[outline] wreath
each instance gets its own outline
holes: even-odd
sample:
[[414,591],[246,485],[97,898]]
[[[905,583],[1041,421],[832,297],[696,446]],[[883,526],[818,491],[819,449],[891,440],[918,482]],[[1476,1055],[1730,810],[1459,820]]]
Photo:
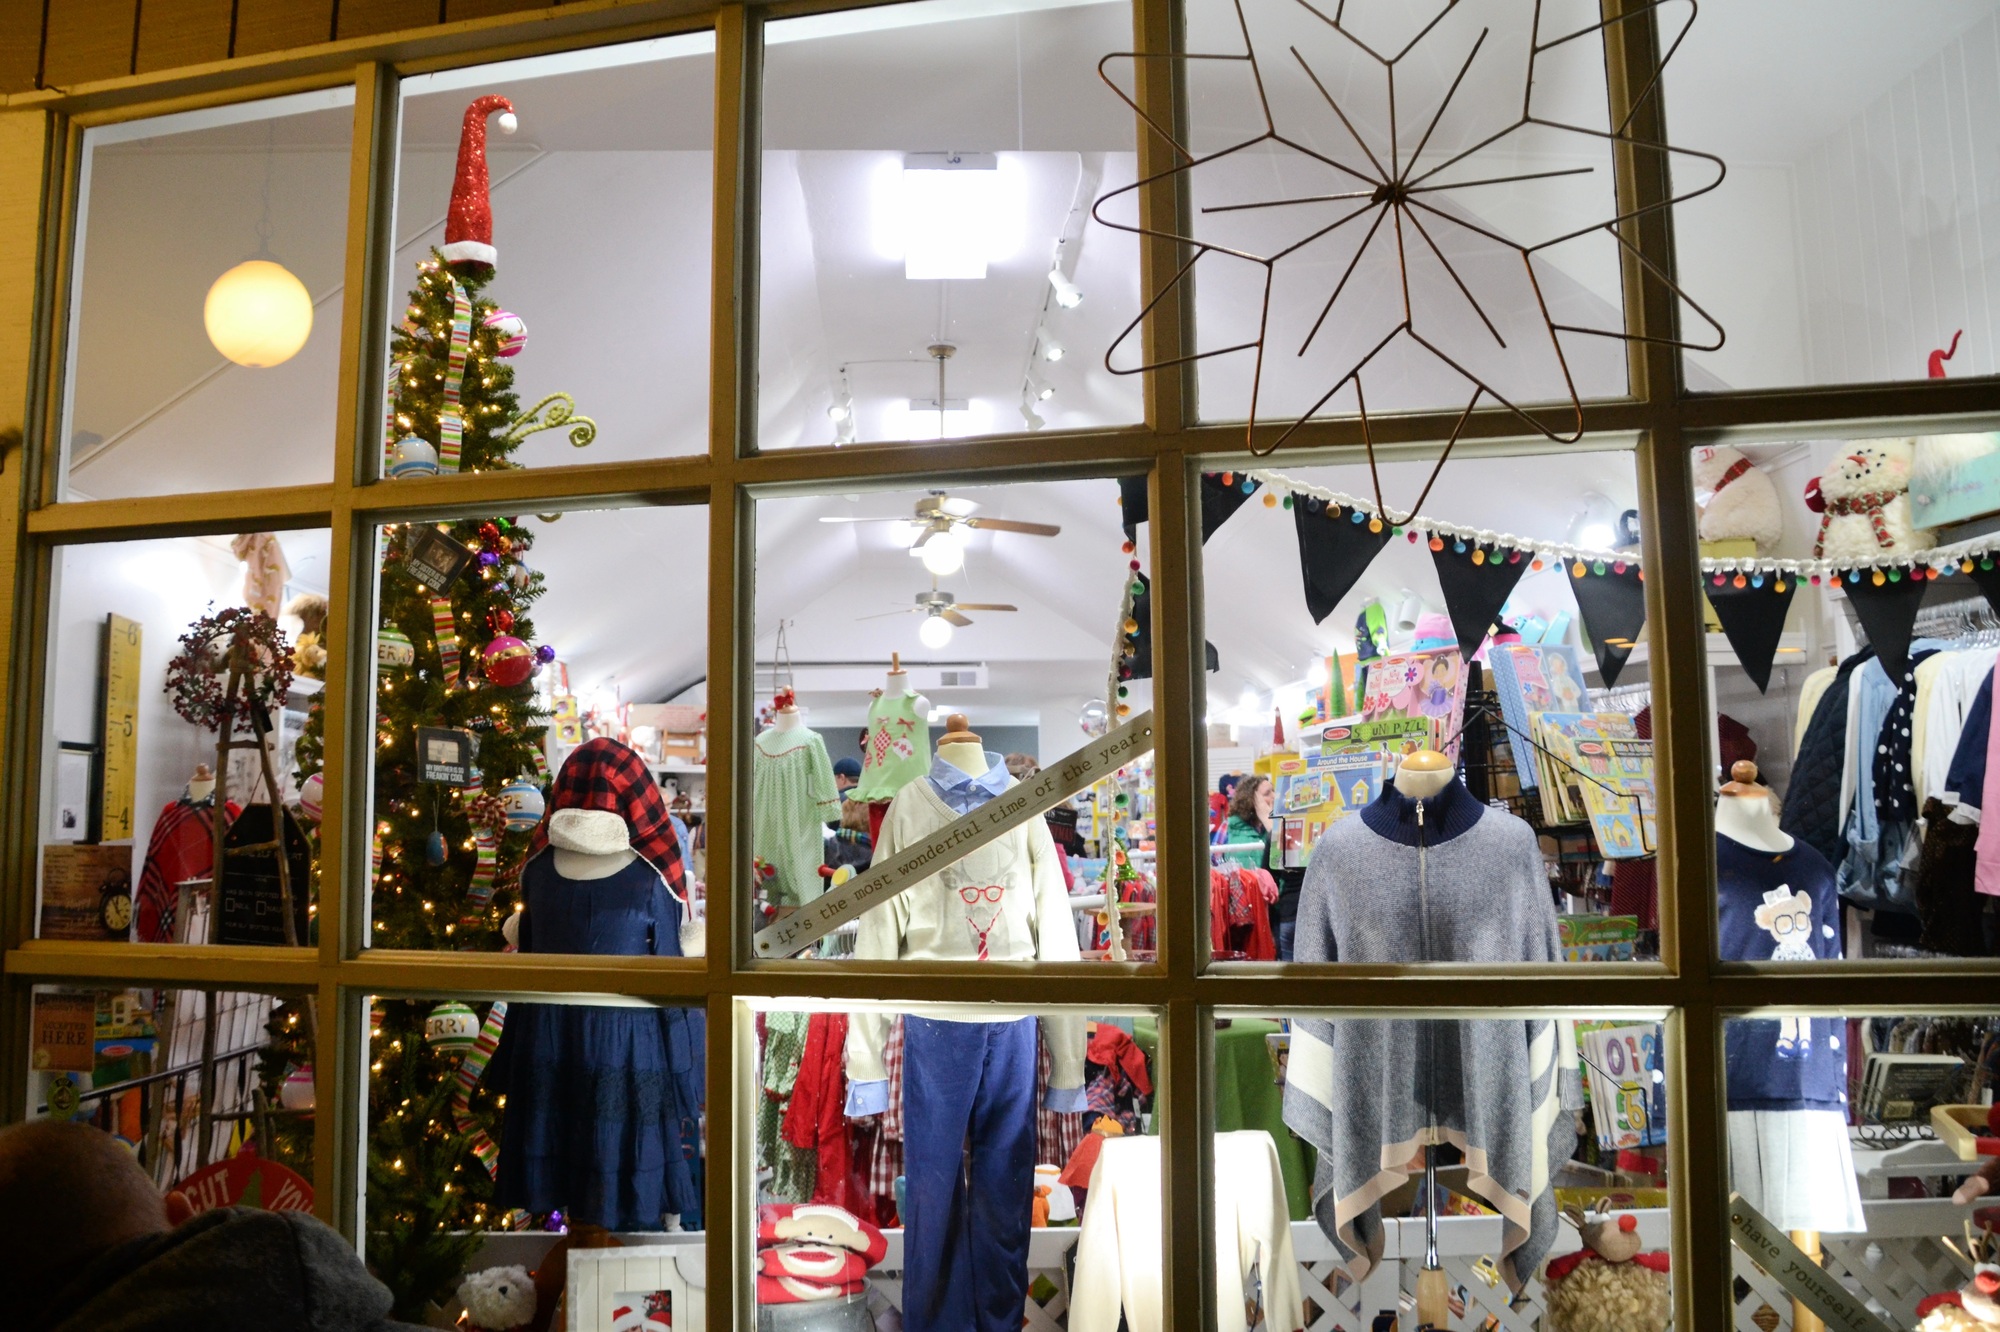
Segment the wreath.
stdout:
[[228,697],[226,681],[232,659],[245,660],[251,669],[245,670],[252,706],[267,712],[286,696],[292,680],[292,650],[275,619],[265,613],[241,607],[232,607],[198,618],[180,638],[181,651],[169,662],[165,687],[176,712],[187,721],[217,732],[241,703]]

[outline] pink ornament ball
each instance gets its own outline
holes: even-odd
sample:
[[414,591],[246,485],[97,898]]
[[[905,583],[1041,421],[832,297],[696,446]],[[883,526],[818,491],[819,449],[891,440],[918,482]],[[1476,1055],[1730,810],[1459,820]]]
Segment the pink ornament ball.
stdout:
[[314,823],[319,822],[322,816],[324,781],[323,774],[315,773],[306,779],[299,789],[298,806],[301,814]]
[[502,358],[510,358],[519,354],[525,347],[528,335],[525,323],[520,316],[504,310],[495,310],[484,318],[483,324],[497,333],[499,341],[496,355]]
[[506,687],[520,685],[528,679],[535,665],[534,650],[521,639],[506,634],[492,639],[483,650],[483,669],[487,679],[497,686]]

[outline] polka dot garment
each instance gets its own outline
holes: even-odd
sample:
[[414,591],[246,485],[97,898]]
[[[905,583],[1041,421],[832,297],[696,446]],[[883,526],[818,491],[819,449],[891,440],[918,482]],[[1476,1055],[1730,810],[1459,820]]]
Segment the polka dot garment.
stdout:
[[1885,718],[1878,738],[1873,769],[1874,792],[1878,820],[1884,825],[1914,823],[1917,813],[1912,774],[1912,732],[1916,684],[1915,667],[1935,652],[1931,650],[1910,654],[1907,672],[1898,685],[1896,697]]

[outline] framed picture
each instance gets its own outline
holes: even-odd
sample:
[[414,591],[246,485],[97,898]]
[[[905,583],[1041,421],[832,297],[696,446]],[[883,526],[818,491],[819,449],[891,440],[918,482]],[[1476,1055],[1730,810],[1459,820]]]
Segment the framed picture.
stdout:
[[475,752],[474,738],[471,732],[447,728],[417,727],[416,742],[421,781],[460,786],[469,785]]
[[62,742],[57,752],[53,798],[50,804],[50,822],[47,841],[61,843],[75,843],[93,839],[96,834],[94,802],[96,754],[96,746],[71,742]]
[[404,560],[404,568],[416,580],[436,593],[444,593],[459,579],[473,559],[474,553],[461,542],[431,526],[415,525],[411,529]]

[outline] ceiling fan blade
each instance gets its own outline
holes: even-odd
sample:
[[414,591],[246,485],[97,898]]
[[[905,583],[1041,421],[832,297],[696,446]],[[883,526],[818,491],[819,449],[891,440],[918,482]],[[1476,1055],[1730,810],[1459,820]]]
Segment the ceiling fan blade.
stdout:
[[965,627],[971,625],[972,621],[959,613],[956,609],[947,607],[939,611],[939,617],[958,627]]
[[820,516],[819,521],[823,523],[908,523],[908,519],[900,517],[868,517],[846,516]]
[[1014,605],[995,603],[966,603],[960,602],[955,604],[957,609],[964,611],[1004,612],[1014,612],[1019,609]]
[[938,533],[934,527],[926,526],[918,534],[910,547],[913,551],[921,548]]
[[968,517],[964,521],[967,526],[983,530],[1003,531],[1036,536],[1053,537],[1062,532],[1058,525],[1034,523],[995,518]]
[[914,607],[856,617],[857,621],[881,618],[908,613],[913,613],[923,608]]

